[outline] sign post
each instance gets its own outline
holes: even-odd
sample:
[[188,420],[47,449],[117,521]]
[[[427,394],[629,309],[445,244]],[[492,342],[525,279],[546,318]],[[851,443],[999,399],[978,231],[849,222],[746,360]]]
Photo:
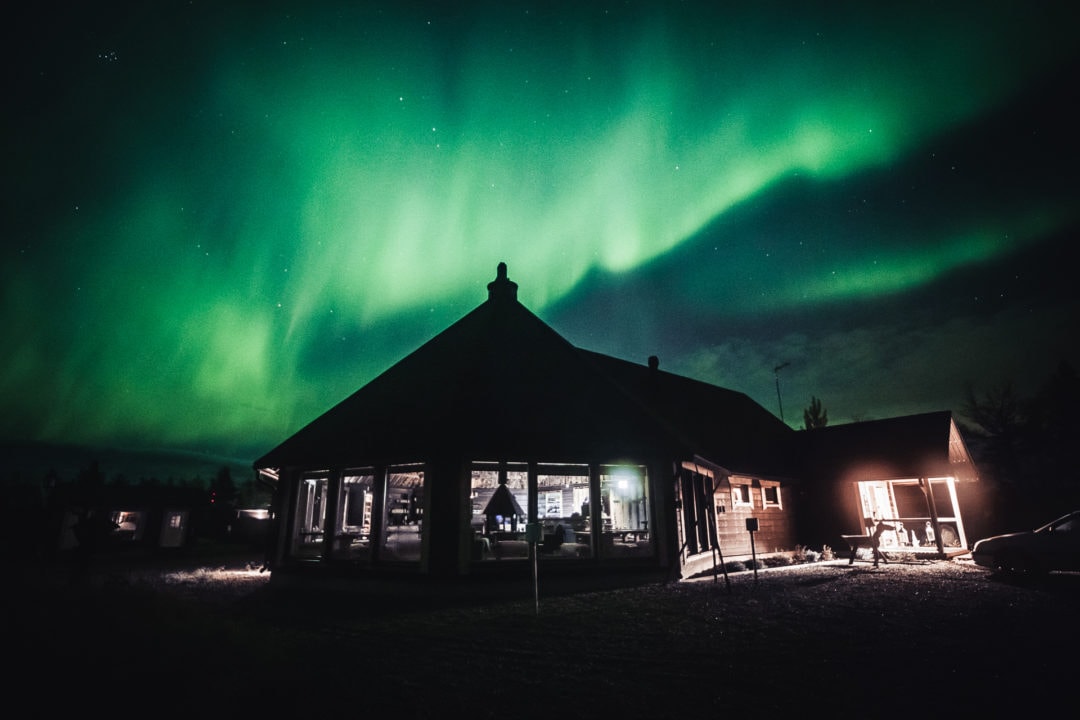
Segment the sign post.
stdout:
[[754,576],[755,584],[757,581],[757,577],[758,573],[757,568],[758,564],[756,558],[756,550],[754,538],[754,533],[759,530],[758,519],[752,517],[746,519],[746,528],[750,535]]
[[533,522],[526,525],[526,541],[530,544],[533,561],[534,596],[535,610],[536,614],[539,615],[538,588],[538,545],[542,538],[542,524]]

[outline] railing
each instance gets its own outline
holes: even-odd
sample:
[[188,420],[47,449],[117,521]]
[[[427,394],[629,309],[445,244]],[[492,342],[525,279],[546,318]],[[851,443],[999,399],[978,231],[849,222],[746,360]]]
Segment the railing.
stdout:
[[[937,536],[940,532],[942,547],[957,547],[961,543],[957,529],[957,519],[952,517],[938,517],[936,532],[932,518],[925,516],[909,517],[883,518],[881,522],[894,528],[883,532],[881,546],[895,548],[900,547],[913,549],[924,548],[937,548]],[[874,529],[872,525],[865,529],[865,535],[871,535]]]

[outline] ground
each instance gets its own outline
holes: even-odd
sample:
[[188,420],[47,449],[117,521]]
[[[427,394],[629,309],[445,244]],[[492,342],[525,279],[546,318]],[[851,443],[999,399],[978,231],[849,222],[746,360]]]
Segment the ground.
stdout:
[[26,697],[38,698],[42,717],[101,709],[109,714],[219,717],[231,714],[310,717],[329,712],[360,716],[374,711],[405,718],[681,717],[694,714],[758,717],[827,712],[834,717],[1008,716],[1048,711],[1074,697],[1075,664],[1069,657],[1080,636],[1076,611],[1080,576],[1059,574],[1028,583],[1000,577],[961,559],[872,565],[823,562],[711,578],[562,597],[533,596],[456,604],[414,599],[387,603],[356,594],[284,590],[248,562],[222,563],[205,568],[133,569],[110,567],[76,578],[63,571],[24,571],[8,619],[7,656],[20,659],[6,679]]

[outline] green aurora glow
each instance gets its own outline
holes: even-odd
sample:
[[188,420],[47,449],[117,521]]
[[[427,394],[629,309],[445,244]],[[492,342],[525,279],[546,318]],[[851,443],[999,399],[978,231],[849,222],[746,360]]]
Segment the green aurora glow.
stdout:
[[[40,178],[21,189],[3,267],[2,320],[9,338],[0,372],[5,437],[246,450],[274,444],[479,303],[499,261],[507,261],[523,303],[539,315],[579,291],[587,277],[633,273],[699,237],[733,210],[795,178],[823,185],[887,168],[1002,104],[1059,61],[1069,25],[1060,14],[1025,12],[1008,3],[882,12],[860,5],[772,7],[724,13],[693,2],[674,12],[657,3],[532,10],[512,2],[459,9],[411,4],[318,5],[313,11],[278,3],[254,17],[244,10],[178,7],[158,18],[136,17],[121,34],[94,27],[65,55],[64,84],[24,126],[42,128],[17,154],[25,175]],[[809,238],[804,258],[779,269],[765,248],[773,238],[734,241],[717,275],[747,286],[723,297],[727,311],[774,311],[901,292],[1010,251],[1076,219],[1073,209],[1051,198],[1031,208],[989,208],[985,217],[927,227],[917,239],[894,223],[869,238]],[[65,132],[71,154],[56,164],[54,141]],[[180,28],[166,50],[154,45],[168,26]],[[28,84],[42,81],[28,61]]]

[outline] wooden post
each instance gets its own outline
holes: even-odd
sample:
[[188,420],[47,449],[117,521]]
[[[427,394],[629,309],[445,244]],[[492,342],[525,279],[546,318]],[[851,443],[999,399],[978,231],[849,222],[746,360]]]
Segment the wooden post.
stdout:
[[935,545],[940,555],[944,558],[944,549],[940,525],[931,483],[929,477],[924,478],[920,476],[919,481],[923,488],[927,498],[929,511],[931,516],[931,521],[935,537]]
[[721,546],[720,548],[719,537],[717,526],[715,498],[715,486],[713,486],[713,492],[709,499],[709,509],[708,513],[710,542],[713,550],[714,576],[714,584],[716,581],[716,568],[717,556],[719,556],[720,569],[724,575],[726,588],[730,594],[730,579],[724,561]]

